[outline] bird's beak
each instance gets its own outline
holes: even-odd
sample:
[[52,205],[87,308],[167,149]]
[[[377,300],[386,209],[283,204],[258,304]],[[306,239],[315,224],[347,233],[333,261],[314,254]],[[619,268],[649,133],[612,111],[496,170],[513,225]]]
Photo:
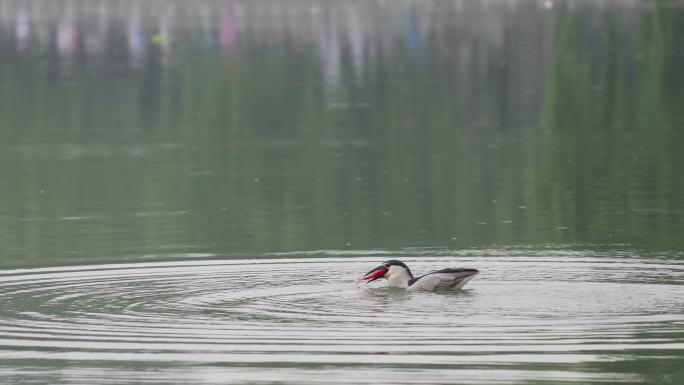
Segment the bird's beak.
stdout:
[[382,265],[373,269],[367,273],[364,277],[361,278],[356,282],[361,281],[368,281],[365,283],[368,283],[383,277],[387,272],[389,270]]

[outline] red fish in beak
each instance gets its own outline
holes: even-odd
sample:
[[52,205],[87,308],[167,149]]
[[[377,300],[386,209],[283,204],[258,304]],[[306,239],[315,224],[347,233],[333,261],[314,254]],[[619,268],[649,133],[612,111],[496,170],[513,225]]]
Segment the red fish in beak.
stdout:
[[366,283],[369,283],[380,278],[381,278],[387,273],[388,269],[385,265],[382,265],[375,268],[370,271],[363,277],[358,280],[357,279],[357,283],[362,281],[366,281]]

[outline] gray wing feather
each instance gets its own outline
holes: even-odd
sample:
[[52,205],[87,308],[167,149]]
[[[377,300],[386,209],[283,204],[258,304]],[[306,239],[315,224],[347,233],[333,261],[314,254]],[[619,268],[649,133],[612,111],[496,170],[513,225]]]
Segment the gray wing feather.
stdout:
[[477,273],[477,270],[469,269],[446,269],[427,274],[417,278],[407,289],[412,290],[439,291],[452,289],[456,288],[460,288]]

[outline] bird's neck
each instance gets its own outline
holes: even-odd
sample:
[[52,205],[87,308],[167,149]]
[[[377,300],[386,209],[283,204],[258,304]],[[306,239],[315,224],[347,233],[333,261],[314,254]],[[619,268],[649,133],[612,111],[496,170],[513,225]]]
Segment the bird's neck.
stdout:
[[395,288],[407,288],[411,279],[413,278],[404,268],[392,266],[386,275],[386,279],[388,280],[388,286]]

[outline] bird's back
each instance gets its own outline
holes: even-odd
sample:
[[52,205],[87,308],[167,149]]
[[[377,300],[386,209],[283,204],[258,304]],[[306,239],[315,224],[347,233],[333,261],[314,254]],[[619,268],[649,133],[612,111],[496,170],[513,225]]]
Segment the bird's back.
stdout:
[[472,277],[478,273],[478,270],[465,268],[449,268],[431,272],[416,278],[409,282],[408,290],[440,291],[458,289],[462,288]]

